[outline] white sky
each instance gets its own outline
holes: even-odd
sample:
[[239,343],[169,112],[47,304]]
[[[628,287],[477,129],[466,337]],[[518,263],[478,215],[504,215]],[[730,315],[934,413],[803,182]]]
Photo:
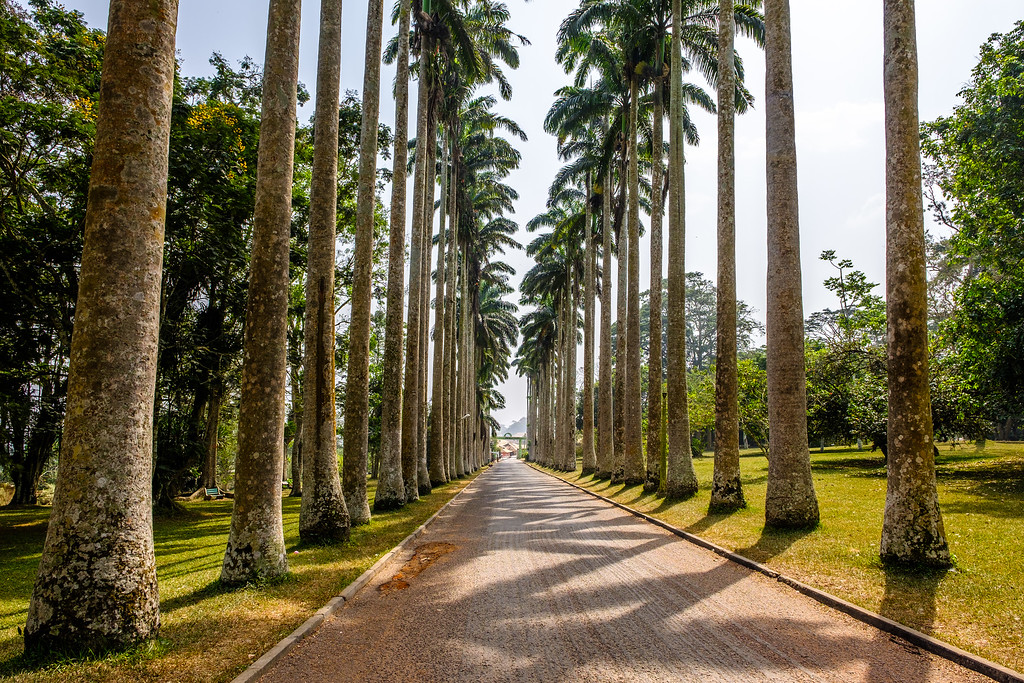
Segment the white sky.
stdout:
[[[817,260],[821,250],[834,249],[841,258],[849,258],[875,282],[884,281],[884,145],[882,84],[882,2],[792,0],[793,53],[799,163],[805,315],[835,303],[821,285],[832,267]],[[568,80],[553,59],[555,31],[578,0],[506,0],[512,11],[512,29],[528,37],[533,45],[521,49],[522,68],[509,74],[514,90],[513,100],[498,107],[526,130],[530,142],[517,144],[523,153],[523,167],[508,180],[521,194],[515,218],[522,224],[544,209],[548,186],[558,166],[554,139],[543,132],[542,123],[555,90]],[[977,59],[978,47],[994,32],[1008,32],[1024,12],[1017,2],[1002,0],[926,0],[918,3],[921,118],[926,121],[950,112]],[[737,119],[737,192],[738,296],[763,313],[765,308],[766,224],[765,212],[764,57],[749,41],[738,40],[737,48],[745,59],[748,87],[757,99],[754,111]],[[183,1],[179,13],[178,48],[186,75],[205,75],[211,71],[207,61],[214,50],[235,62],[246,54],[263,63],[268,0]],[[712,116],[696,114],[702,145],[688,149],[687,188],[687,269],[715,279],[716,129]],[[345,6],[342,89],[361,90],[367,4],[348,2]],[[313,94],[315,88],[319,1],[305,0],[299,77]],[[502,388],[509,406],[496,417],[505,426],[525,414],[525,381],[514,377]],[[105,26],[108,3],[102,0],[66,0],[67,7],[83,11],[90,26]],[[389,92],[395,69],[384,67],[381,120],[393,126],[394,104]],[[505,257],[522,275],[531,263],[522,252]],[[641,290],[650,286],[646,255],[641,273]],[[313,115],[311,103],[298,115],[304,121]],[[649,242],[644,237],[640,253],[649,255]],[[531,237],[523,230],[519,240],[525,244]],[[386,25],[386,38],[396,31]]]

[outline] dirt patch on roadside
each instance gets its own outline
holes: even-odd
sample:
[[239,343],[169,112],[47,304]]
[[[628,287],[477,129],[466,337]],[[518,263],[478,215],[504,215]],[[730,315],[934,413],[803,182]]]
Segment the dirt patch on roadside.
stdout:
[[391,580],[379,586],[378,591],[383,595],[389,595],[395,592],[403,590],[409,587],[408,581],[415,577],[443,556],[455,550],[457,546],[449,543],[433,542],[418,546],[415,550],[413,556]]

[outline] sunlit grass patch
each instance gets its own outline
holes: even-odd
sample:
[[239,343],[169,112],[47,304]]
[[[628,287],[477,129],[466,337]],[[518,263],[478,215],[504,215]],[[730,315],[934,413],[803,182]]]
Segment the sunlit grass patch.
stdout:
[[[300,546],[298,535],[299,498],[283,499],[284,528],[290,574],[281,581],[227,591],[217,582],[229,532],[232,501],[185,503],[188,514],[174,518],[156,518],[154,526],[162,620],[160,639],[129,652],[83,660],[66,660],[41,666],[21,659],[23,641],[17,630],[24,626],[49,514],[48,507],[0,511],[0,677],[18,681],[228,681],[288,634],[439,509],[472,480],[468,478],[436,488],[432,494],[395,511],[374,515],[370,524],[353,529],[349,542],[336,546]],[[372,502],[376,481],[370,481],[368,494]]]

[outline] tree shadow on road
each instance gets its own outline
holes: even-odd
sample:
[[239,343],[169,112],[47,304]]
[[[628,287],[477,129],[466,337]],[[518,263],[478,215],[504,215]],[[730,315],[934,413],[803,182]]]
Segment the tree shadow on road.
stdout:
[[[936,596],[939,586],[947,575],[946,570],[892,566],[882,566],[886,576],[883,598],[878,611],[882,616],[928,634],[932,634],[936,613]],[[880,632],[874,637],[876,642],[892,641],[911,653],[919,656],[908,658],[910,669],[902,672],[904,680],[924,681],[929,679],[932,666],[931,658],[915,646],[887,633]],[[892,681],[892,671],[879,662],[873,662],[865,679],[865,683],[879,683]]]

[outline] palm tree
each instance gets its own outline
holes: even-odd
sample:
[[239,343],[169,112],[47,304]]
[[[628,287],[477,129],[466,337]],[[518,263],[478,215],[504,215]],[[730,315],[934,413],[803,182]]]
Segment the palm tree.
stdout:
[[383,369],[382,424],[380,466],[373,510],[379,512],[404,506],[406,499],[401,450],[402,357],[404,298],[405,281],[404,275],[408,142],[409,59],[410,50],[411,6],[407,0],[399,2],[399,21],[397,55],[398,70],[395,89],[396,111],[393,175],[390,220],[389,247],[389,264]]
[[[125,647],[157,635],[160,620],[152,531],[151,444],[157,353],[172,91],[175,70],[174,47],[178,0],[162,0],[147,3],[111,0],[94,155],[86,217],[85,238],[68,379],[67,407],[55,497],[25,630],[26,652],[93,651]],[[114,572],[95,571],[96,566],[117,566]],[[139,43],[146,45],[145,56],[139,56]]]
[[601,197],[602,203],[602,227],[601,328],[600,351],[597,470],[595,476],[602,479],[611,478],[614,465],[614,453],[612,425],[613,406],[612,383],[611,303],[611,263],[612,259],[611,224],[611,170],[606,170],[603,174]]
[[718,155],[718,252],[716,354],[715,462],[710,507],[710,511],[725,511],[745,507],[740,475],[739,446],[736,281],[735,245],[735,141],[734,8],[734,0],[720,0],[719,20]]
[[682,15],[682,0],[672,0],[672,17],[670,109],[669,200],[668,262],[667,387],[666,405],[668,446],[664,492],[667,498],[683,498],[693,495],[697,489],[697,481],[691,458],[686,378],[685,261],[685,181],[683,104]]
[[305,318],[305,361],[302,440],[305,458],[303,473],[304,482],[299,524],[300,538],[305,542],[345,541],[349,536],[349,518],[338,473],[335,395],[335,307],[334,285],[338,159],[337,148],[341,61],[341,0],[322,0],[321,13],[314,161],[310,202],[311,208]]
[[806,381],[804,361],[804,339],[799,246],[799,226],[789,0],[765,0],[768,235],[767,322],[767,354],[770,451],[766,501],[766,525],[770,527],[807,528],[816,526],[819,519],[818,505],[811,474],[806,425]]
[[383,0],[370,0],[368,5],[363,96],[355,243],[349,358],[346,389],[343,467],[344,474],[343,487],[351,525],[368,524],[370,517],[366,488],[368,450],[369,362],[373,228],[375,204],[376,159],[379,107],[381,44],[383,13]]
[[918,108],[918,74],[914,2],[910,0],[888,0],[884,1],[887,192],[887,235],[888,425],[887,494],[880,550],[882,560],[948,568],[951,561],[937,498],[928,371],[927,288],[922,199]]
[[274,0],[270,6],[264,81],[252,259],[247,306],[236,463],[236,487],[231,529],[221,572],[221,581],[230,585],[279,576],[287,572],[281,511],[280,483],[283,465],[289,254],[300,12],[298,0]]
[[438,256],[436,270],[435,312],[432,391],[429,445],[428,455],[430,480],[432,485],[440,485],[448,481],[447,462],[444,450],[445,427],[443,417],[445,408],[443,386],[444,382],[443,363],[446,343],[451,343],[445,337],[444,315],[445,297],[445,279],[448,274],[445,268],[446,255],[445,250],[448,184],[449,174],[449,136],[445,136],[440,172],[441,176],[440,223],[438,238]]

